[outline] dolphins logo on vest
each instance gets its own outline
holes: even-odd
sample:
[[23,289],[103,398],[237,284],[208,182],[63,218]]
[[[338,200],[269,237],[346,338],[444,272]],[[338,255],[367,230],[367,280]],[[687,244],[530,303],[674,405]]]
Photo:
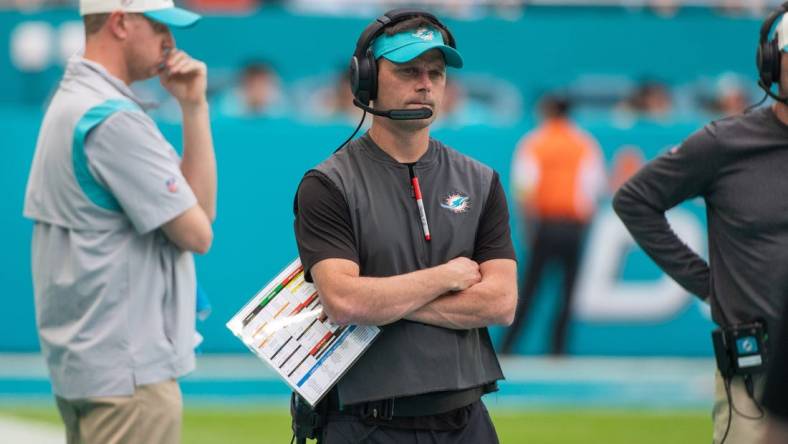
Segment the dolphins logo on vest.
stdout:
[[458,192],[454,192],[449,194],[441,200],[441,207],[449,210],[456,214],[467,212],[471,206],[471,202],[469,196]]

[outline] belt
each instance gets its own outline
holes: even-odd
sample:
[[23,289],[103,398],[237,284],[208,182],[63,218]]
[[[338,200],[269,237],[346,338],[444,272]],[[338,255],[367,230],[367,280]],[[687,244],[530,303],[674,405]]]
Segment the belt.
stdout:
[[349,414],[364,419],[371,418],[375,419],[390,420],[394,417],[412,417],[436,415],[467,406],[480,399],[483,394],[489,392],[484,385],[464,390],[437,392],[406,397],[384,399],[343,406],[339,409],[337,405],[329,405],[329,413]]

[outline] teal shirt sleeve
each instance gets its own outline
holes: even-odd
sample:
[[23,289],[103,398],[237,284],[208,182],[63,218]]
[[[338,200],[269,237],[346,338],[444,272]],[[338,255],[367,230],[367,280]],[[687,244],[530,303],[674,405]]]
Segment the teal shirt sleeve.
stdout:
[[164,138],[150,117],[140,111],[120,110],[108,117],[87,136],[84,147],[90,171],[99,183],[109,191],[140,234],[144,234],[157,228],[181,214],[196,204],[197,200],[180,170],[180,160],[174,149]]

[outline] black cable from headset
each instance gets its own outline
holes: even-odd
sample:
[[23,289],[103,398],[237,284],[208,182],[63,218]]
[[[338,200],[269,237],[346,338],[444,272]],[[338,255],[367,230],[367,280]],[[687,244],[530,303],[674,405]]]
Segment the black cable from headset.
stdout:
[[746,108],[743,112],[743,114],[747,114],[756,108],[760,106],[766,101],[769,96],[766,92],[764,95],[762,99],[758,102]]
[[719,444],[724,444],[727,437],[729,433],[732,421],[732,417],[733,411],[732,407],[733,403],[730,388],[731,381],[727,378],[723,377],[723,381],[728,402],[728,416],[726,429],[724,434]]
[[365,118],[367,114],[366,110],[364,110],[361,118],[357,126],[353,132],[348,139],[343,142],[338,148],[334,150],[334,154],[335,153],[342,149],[346,144],[350,142],[355,135],[356,135],[363,124],[365,120]]
[[722,439],[719,444],[723,444],[728,436],[732,421],[732,416],[734,412],[745,419],[752,420],[759,420],[765,418],[765,411],[755,398],[754,393],[754,387],[751,375],[744,375],[743,378],[748,396],[752,401],[758,410],[758,416],[751,416],[743,413],[736,408],[731,391],[731,387],[732,381],[727,378],[723,378],[728,404],[728,417],[726,429]]
[[758,411],[758,416],[750,416],[740,412],[732,402],[731,403],[733,406],[733,410],[739,415],[746,419],[753,420],[759,420],[764,418],[765,414],[764,410],[760,404],[755,398],[754,391],[754,384],[752,378],[752,376],[748,374],[743,376],[747,394],[757,409]]

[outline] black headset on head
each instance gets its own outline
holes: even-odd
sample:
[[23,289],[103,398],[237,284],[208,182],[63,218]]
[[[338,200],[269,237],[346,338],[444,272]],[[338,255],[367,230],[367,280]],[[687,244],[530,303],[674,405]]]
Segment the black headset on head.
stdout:
[[440,30],[444,31],[447,38],[446,44],[456,50],[455,39],[447,27],[441,23],[437,17],[430,13],[422,10],[405,8],[390,10],[367,26],[358,39],[350,65],[350,79],[351,89],[354,96],[354,105],[372,114],[396,120],[410,120],[425,119],[432,116],[432,112],[429,108],[407,109],[377,110],[369,106],[370,101],[375,100],[378,92],[377,77],[377,64],[371,46],[375,39],[384,33],[386,28],[415,17],[425,18]]
[[769,38],[770,34],[775,22],[784,14],[788,13],[788,2],[781,5],[766,18],[761,27],[758,50],[757,51],[756,62],[759,74],[759,79],[758,84],[769,96],[778,101],[788,104],[788,97],[783,96],[774,93],[771,89],[772,85],[779,82],[781,73],[781,48],[779,48],[778,37]]

